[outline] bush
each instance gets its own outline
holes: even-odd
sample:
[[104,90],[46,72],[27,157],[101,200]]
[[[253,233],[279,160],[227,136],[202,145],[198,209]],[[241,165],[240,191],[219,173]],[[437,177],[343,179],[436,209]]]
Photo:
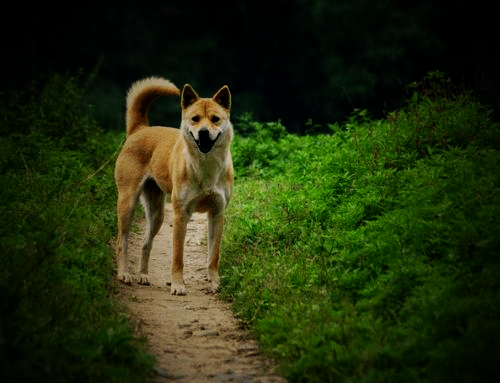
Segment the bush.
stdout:
[[272,142],[275,152],[286,153],[286,162],[272,160],[266,169],[257,151],[253,159],[263,167],[255,176],[239,179],[228,213],[223,248],[222,295],[234,301],[234,308],[246,324],[253,327],[264,350],[279,361],[282,373],[292,382],[459,381],[496,381],[500,377],[493,361],[500,356],[498,321],[500,317],[498,293],[500,206],[500,178],[499,125],[491,120],[489,111],[475,101],[470,93],[455,89],[437,72],[423,80],[405,109],[390,114],[386,120],[371,121],[364,111],[356,111],[344,125],[331,125],[332,135],[304,136],[284,136]]
[[2,255],[0,259],[0,374],[2,382],[12,381],[63,382],[69,381],[96,382],[144,381],[153,368],[153,360],[144,351],[144,340],[135,338],[126,318],[110,298],[113,287],[113,253],[109,243],[115,232],[115,189],[112,176],[113,153],[119,142],[101,130],[88,115],[88,107],[82,103],[83,91],[78,77],[56,75],[43,82],[34,83],[25,91],[1,95],[0,156],[0,214],[2,221],[0,232]]
[[280,122],[274,123],[260,123],[253,120],[249,113],[240,117],[238,121],[235,125],[236,134],[233,144],[233,161],[236,165],[236,176],[240,177],[248,175],[256,175],[261,173],[268,169],[272,169],[276,161],[283,160],[284,153],[281,147],[277,146],[275,142],[286,135],[286,131]]

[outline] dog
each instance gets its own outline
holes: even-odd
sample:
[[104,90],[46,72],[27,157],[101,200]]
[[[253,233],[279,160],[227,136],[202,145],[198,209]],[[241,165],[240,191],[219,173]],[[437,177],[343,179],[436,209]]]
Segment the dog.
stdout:
[[[211,98],[200,98],[191,85],[186,84],[181,92],[171,81],[158,77],[151,77],[135,82],[130,88],[127,97],[126,125],[127,138],[117,158],[115,170],[115,179],[118,191],[117,209],[118,229],[116,250],[117,254],[118,279],[125,284],[132,284],[132,279],[128,269],[127,246],[131,222],[139,196],[145,210],[147,225],[141,256],[139,284],[148,285],[148,263],[153,240],[163,223],[165,198],[169,196],[173,206],[173,250],[171,266],[171,294],[176,295],[186,295],[186,289],[183,277],[183,254],[187,224],[193,212],[206,212],[208,216],[208,251],[207,268],[211,292],[217,292],[219,288],[219,273],[220,249],[224,223],[224,212],[232,194],[234,175],[230,146],[234,135],[230,120],[231,94],[226,84]],[[151,104],[160,96],[180,96],[181,100],[181,129],[149,126],[148,111]]]

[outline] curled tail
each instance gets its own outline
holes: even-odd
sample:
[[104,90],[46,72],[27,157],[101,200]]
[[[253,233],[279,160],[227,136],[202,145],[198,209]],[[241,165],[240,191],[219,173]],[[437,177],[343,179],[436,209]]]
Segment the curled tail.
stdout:
[[127,97],[127,104],[126,119],[127,135],[130,135],[141,128],[149,126],[148,115],[149,106],[160,96],[180,96],[180,91],[174,84],[167,80],[159,77],[151,77],[135,82],[130,88]]

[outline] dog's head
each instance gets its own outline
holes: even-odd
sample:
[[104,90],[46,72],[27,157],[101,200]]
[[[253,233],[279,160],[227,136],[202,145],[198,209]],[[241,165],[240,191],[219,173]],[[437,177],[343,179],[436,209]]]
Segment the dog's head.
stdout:
[[197,148],[201,153],[205,154],[209,153],[212,149],[220,147],[227,147],[231,141],[233,136],[232,126],[230,120],[231,95],[228,87],[224,86],[211,98],[200,98],[190,85],[186,84],[183,89],[181,96],[182,118],[181,130],[189,146]]

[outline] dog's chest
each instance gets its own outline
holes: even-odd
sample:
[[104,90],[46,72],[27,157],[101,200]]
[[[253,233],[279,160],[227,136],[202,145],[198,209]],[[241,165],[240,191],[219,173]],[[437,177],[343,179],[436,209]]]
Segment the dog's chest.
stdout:
[[230,157],[224,156],[203,156],[203,160],[200,158],[193,158],[186,170],[186,180],[188,180],[181,188],[179,195],[184,204],[188,206],[188,210],[200,212],[224,210],[230,198],[231,188],[232,183],[228,176],[231,172],[231,164]]

